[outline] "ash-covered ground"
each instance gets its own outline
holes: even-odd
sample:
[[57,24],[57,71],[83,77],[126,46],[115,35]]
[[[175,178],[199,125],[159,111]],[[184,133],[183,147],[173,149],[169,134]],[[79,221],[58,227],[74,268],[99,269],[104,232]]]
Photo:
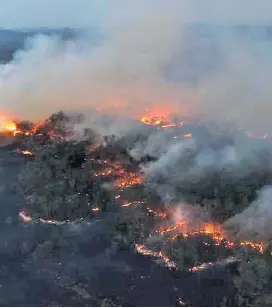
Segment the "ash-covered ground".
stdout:
[[214,129],[213,125],[197,124],[191,120],[152,118],[145,117],[141,120],[121,119],[125,124],[121,130],[119,120],[106,118],[104,113],[99,112],[93,117],[69,116],[62,113],[54,114],[43,123],[36,126],[29,123],[17,123],[15,136],[11,136],[11,143],[1,148],[1,232],[2,236],[1,263],[1,305],[12,305],[157,306],[183,306],[256,305],[269,302],[271,270],[271,254],[269,220],[269,201],[271,177],[270,160],[270,140],[250,138],[245,132],[232,129]]
[[[0,118],[1,162],[1,260],[0,305],[169,306],[258,306],[271,305],[271,218],[272,183],[270,94],[271,72],[271,27],[183,25],[178,6],[179,1],[168,2],[157,0],[141,5],[124,1],[121,10],[116,4],[97,32],[86,24],[83,31],[53,30],[36,31],[2,32],[0,55],[1,114]],[[19,122],[15,119],[29,119],[36,123]],[[84,115],[73,115],[69,112],[82,112]],[[59,109],[70,113],[55,113]]]
[[19,219],[18,214],[24,204],[22,199],[13,189],[19,171],[23,168],[26,162],[26,158],[13,153],[1,148],[1,203],[2,207],[1,216],[1,231],[2,237],[1,246],[1,306],[63,305],[76,306],[80,305],[89,306],[101,305],[105,298],[119,305],[140,306],[175,306],[180,297],[194,305],[214,305],[220,302],[225,294],[229,296],[232,292],[228,284],[228,274],[224,271],[217,271],[202,275],[200,280],[198,274],[183,275],[175,271],[171,271],[156,264],[149,258],[140,255],[131,250],[119,250],[112,246],[112,242],[104,235],[108,227],[103,219],[93,218],[88,225],[81,225],[72,227],[51,225],[36,223],[24,223]]

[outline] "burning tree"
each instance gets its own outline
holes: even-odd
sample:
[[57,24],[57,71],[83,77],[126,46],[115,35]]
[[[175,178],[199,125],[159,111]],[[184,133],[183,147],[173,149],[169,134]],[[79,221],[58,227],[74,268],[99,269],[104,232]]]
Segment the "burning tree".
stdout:
[[[41,222],[56,220],[72,220],[101,212],[98,216],[106,221],[108,235],[112,244],[116,247],[129,249],[133,246],[138,253],[150,256],[160,264],[172,268],[193,272],[209,268],[216,264],[225,265],[237,262],[236,247],[246,247],[262,255],[266,247],[261,243],[231,239],[221,223],[238,212],[242,211],[255,198],[258,188],[271,181],[271,169],[265,170],[259,166],[249,165],[250,172],[232,175],[230,171],[235,171],[233,165],[227,165],[226,169],[213,165],[196,168],[196,160],[198,152],[203,150],[201,145],[186,152],[172,169],[161,172],[163,166],[159,164],[155,178],[148,178],[146,171],[142,173],[141,164],[151,164],[160,161],[159,157],[144,155],[138,159],[131,157],[131,150],[135,143],[139,142],[138,138],[126,135],[121,138],[114,136],[99,136],[101,143],[95,143],[99,139],[92,129],[85,130],[85,141],[73,141],[73,123],[81,119],[73,119],[62,113],[52,115],[44,124],[36,128],[34,133],[26,137],[32,142],[32,146],[36,154],[33,161],[29,162],[20,175],[20,186],[25,196],[26,204],[31,216],[39,217]],[[269,275],[266,263],[258,259],[252,268],[245,263],[239,268],[240,276],[235,282],[244,304],[248,293],[260,292],[267,284]],[[187,203],[192,211],[200,205],[201,211],[210,214],[198,220],[195,214],[191,226],[189,221],[191,216],[183,215],[177,220],[173,212],[181,199]],[[175,198],[166,204],[158,189],[153,189],[153,183],[156,188],[168,185],[175,191]],[[158,130],[167,129],[181,129],[184,125],[157,124]],[[257,284],[247,281],[256,274]],[[186,214],[183,207],[181,207],[182,214]],[[149,136],[142,136],[142,141]],[[261,162],[266,161],[266,154]],[[151,122],[142,125],[153,125]],[[248,279],[248,273],[253,276]],[[184,173],[184,178],[179,176]],[[255,264],[257,269],[255,274]]]

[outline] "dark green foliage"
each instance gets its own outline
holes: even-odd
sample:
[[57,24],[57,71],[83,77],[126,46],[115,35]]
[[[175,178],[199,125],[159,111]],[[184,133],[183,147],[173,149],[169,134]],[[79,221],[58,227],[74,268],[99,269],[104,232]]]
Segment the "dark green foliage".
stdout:
[[241,261],[238,268],[238,275],[234,278],[234,282],[237,289],[238,298],[240,306],[255,306],[257,302],[262,301],[263,296],[264,297],[272,291],[272,269],[271,252],[270,248],[267,248],[264,254],[260,254],[249,249],[244,247],[239,249],[236,254],[240,257]]
[[154,227],[154,220],[152,216],[148,214],[145,208],[142,205],[134,204],[129,207],[119,210],[119,213],[115,213],[115,215],[112,215],[109,223],[109,227],[111,230],[112,236],[116,242],[118,242],[122,246],[128,247],[136,243],[141,243],[147,238],[151,231]]
[[101,182],[98,178],[92,177],[93,168],[87,161],[87,152],[88,142],[63,141],[45,148],[41,153],[36,156],[34,161],[28,163],[19,176],[20,187],[24,193],[26,200],[26,204],[33,215],[45,218],[66,219],[75,219],[88,216],[92,207],[99,207],[104,211],[109,200],[109,195],[107,191],[101,187]]
[[237,175],[236,176],[224,171],[214,171],[210,170],[204,177],[200,177],[197,181],[185,181],[180,183],[180,187],[176,187],[177,194],[176,195],[176,201],[182,199],[191,204],[197,204],[206,208],[211,214],[213,220],[221,223],[238,213],[242,212],[248,205],[256,199],[258,191],[264,186],[272,183],[272,170],[259,167],[259,170],[253,168],[251,172],[243,176]]

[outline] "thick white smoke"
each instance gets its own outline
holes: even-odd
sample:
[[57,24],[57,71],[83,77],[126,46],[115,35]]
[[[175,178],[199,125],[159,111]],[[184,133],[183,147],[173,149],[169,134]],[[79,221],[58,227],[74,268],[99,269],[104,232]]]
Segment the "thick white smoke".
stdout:
[[[101,133],[124,134],[138,125],[119,118],[123,115],[136,118],[144,114],[147,108],[166,116],[171,113],[181,116],[200,116],[206,119],[221,122],[233,122],[238,126],[261,133],[272,132],[270,114],[271,86],[271,65],[270,57],[272,45],[264,27],[256,30],[252,36],[246,37],[250,31],[238,35],[236,30],[227,26],[206,28],[201,26],[191,27],[183,24],[186,19],[186,8],[183,1],[170,1],[156,0],[144,5],[130,2],[118,1],[112,12],[100,27],[103,37],[95,47],[89,36],[80,37],[76,40],[65,43],[54,37],[39,36],[32,40],[26,50],[18,52],[12,62],[0,66],[0,107],[3,113],[30,120],[40,120],[59,110],[90,113],[84,125],[99,127]],[[131,153],[136,159],[148,154],[159,159],[143,167],[148,179],[165,201],[170,201],[176,198],[176,190],[182,185],[203,181],[214,169],[230,173],[236,178],[240,178],[249,172],[250,168],[263,168],[264,162],[259,154],[263,152],[261,143],[250,145],[238,139],[236,143],[215,149],[211,146],[201,147],[193,140],[174,142],[167,134],[160,131],[150,135],[146,140],[137,142],[131,149]],[[91,111],[98,107],[110,108],[112,119],[105,121]],[[271,168],[270,160],[267,168]]]
[[[0,66],[0,91],[2,112],[32,120],[40,119],[59,109],[87,110],[99,106],[125,106],[126,113],[134,116],[144,113],[145,109],[151,106],[171,112],[188,115],[199,114],[208,118],[220,121],[236,121],[243,127],[262,133],[271,129],[270,120],[270,92],[271,68],[269,58],[272,45],[264,27],[248,30],[251,36],[247,38],[248,33],[239,36],[234,28],[214,26],[210,29],[196,27],[190,30],[184,23],[187,12],[197,11],[196,5],[181,1],[160,1],[151,1],[144,5],[120,1],[109,10],[108,17],[100,27],[103,38],[98,46],[93,46],[93,42],[85,36],[75,42],[62,43],[56,38],[38,37],[33,40],[27,51],[18,53],[13,62]],[[166,73],[170,66],[178,78],[171,78]],[[190,78],[196,82],[189,83]]]
[[137,13],[130,9],[125,14],[132,17],[132,20],[101,30],[106,31],[105,37],[99,46],[93,47],[91,42],[84,35],[84,40],[66,44],[60,42],[55,38],[50,38],[41,36],[36,38],[32,41],[31,48],[26,51],[18,53],[14,61],[1,66],[0,84],[1,108],[5,111],[32,120],[43,118],[59,109],[80,111],[99,106],[125,106],[131,115],[134,110],[143,112],[150,104],[157,105],[166,103],[177,104],[177,85],[170,83],[163,79],[160,71],[163,66],[170,58],[178,43],[179,31],[176,18],[171,19],[171,15],[151,14],[151,11]]

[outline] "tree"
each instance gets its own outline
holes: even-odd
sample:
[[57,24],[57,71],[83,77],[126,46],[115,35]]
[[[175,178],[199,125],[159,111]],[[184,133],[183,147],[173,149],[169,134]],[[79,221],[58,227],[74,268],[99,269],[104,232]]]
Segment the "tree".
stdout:
[[238,267],[238,276],[234,277],[234,283],[237,289],[239,305],[243,306],[248,305],[252,305],[260,300],[264,295],[264,294],[271,293],[271,280],[272,274],[271,265],[271,256],[268,256],[268,250],[264,254],[260,254],[256,252],[250,251],[245,248],[238,252],[242,259]]
[[66,219],[75,219],[85,217],[90,214],[91,207],[99,207],[105,209],[106,205],[109,200],[109,193],[101,187],[101,180],[91,175],[94,169],[87,159],[88,154],[87,150],[89,145],[87,141],[78,142],[72,141],[62,141],[44,149],[42,152],[38,153],[34,160],[28,163],[19,176],[19,186],[25,197],[27,207],[33,215],[44,218],[52,218],[61,220]]

